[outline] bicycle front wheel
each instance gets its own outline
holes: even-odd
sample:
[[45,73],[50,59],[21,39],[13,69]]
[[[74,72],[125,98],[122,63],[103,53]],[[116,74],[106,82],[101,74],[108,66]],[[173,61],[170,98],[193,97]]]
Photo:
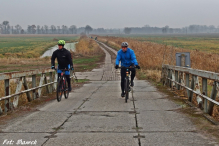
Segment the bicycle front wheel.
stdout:
[[57,101],[60,102],[62,97],[63,91],[63,80],[64,79],[60,78],[58,80],[57,89],[57,93],[56,91],[57,95]]
[[64,79],[64,93],[65,99],[67,99],[69,95],[68,83],[67,82],[66,77],[64,77],[65,81]]
[[129,80],[126,76],[125,80],[125,84],[124,82],[125,86],[125,101],[127,104],[127,101],[129,97]]

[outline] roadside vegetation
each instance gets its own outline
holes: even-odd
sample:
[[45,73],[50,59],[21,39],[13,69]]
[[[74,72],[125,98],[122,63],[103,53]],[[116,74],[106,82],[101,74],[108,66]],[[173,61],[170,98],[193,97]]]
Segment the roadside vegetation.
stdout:
[[[79,65],[78,68],[80,71],[83,70],[90,70],[96,67],[104,60],[105,56],[104,52],[103,52],[99,46],[94,40],[90,39],[86,36],[82,36],[79,40],[77,44],[76,45],[76,50],[74,63]],[[81,59],[76,59],[79,58]]]
[[10,36],[0,36],[0,58],[12,58],[10,57],[17,58],[36,58],[40,57],[43,53],[51,47],[55,46],[56,45],[58,40],[61,39],[66,40],[66,42],[75,42],[79,37],[75,35],[69,36],[48,36],[44,35],[40,36],[26,35],[14,35]]
[[181,48],[192,50],[197,50],[209,53],[219,53],[219,36],[218,34],[214,34],[208,33],[210,34],[204,33],[206,34],[153,34],[143,35],[139,34],[133,35],[135,34],[125,35],[117,35],[118,37],[129,38],[143,42],[145,41],[152,42],[159,44]]
[[[105,57],[104,53],[96,43],[95,41],[90,39],[85,36],[82,36],[77,40],[77,37],[57,37],[55,38],[61,39],[61,38],[70,42],[75,41],[79,41],[78,42],[76,46],[76,52],[71,52],[73,58],[74,68],[76,72],[89,71],[96,67],[102,63]],[[26,70],[35,69],[46,68],[50,68],[51,64],[51,60],[50,57],[39,58],[39,56],[33,57],[34,58],[29,58],[23,57],[25,58],[14,57],[13,56],[0,58],[0,72],[22,71]],[[21,94],[19,100],[19,105],[24,105],[29,104],[27,100],[26,94]],[[54,38],[55,37],[50,37],[48,38],[44,36],[42,38],[38,37],[37,36],[35,42],[34,41],[35,37],[31,38],[34,43],[38,43],[40,44],[40,40],[44,40],[43,45],[46,41],[46,39],[50,40]],[[0,82],[0,97],[4,97],[5,96],[4,85],[4,80]],[[10,84],[10,88],[11,94],[15,93],[16,87],[17,85],[15,81],[13,83],[13,80]],[[43,88],[42,93],[43,99],[47,96],[46,91],[47,90]],[[76,84],[82,84],[88,81],[89,80],[77,80],[80,81]],[[28,38],[26,41],[24,38],[24,45],[25,43],[33,47],[34,45],[28,43]],[[0,106],[3,108],[4,101],[0,101]],[[40,77],[41,76],[37,76],[37,85],[38,85]],[[12,40],[16,40],[15,42],[19,40],[19,38],[12,38]],[[57,40],[52,44],[53,46],[57,44]],[[28,87],[32,87],[32,85],[30,81],[29,83]],[[74,85],[73,85],[73,87],[79,87]],[[21,90],[24,90],[23,86]],[[51,42],[53,43],[53,39]],[[55,95],[51,95],[54,96],[55,98]],[[57,65],[57,60],[56,63]]]

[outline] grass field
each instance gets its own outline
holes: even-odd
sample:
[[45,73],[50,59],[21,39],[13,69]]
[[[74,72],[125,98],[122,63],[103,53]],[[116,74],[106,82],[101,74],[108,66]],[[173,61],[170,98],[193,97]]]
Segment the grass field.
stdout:
[[80,36],[72,35],[69,36],[65,35],[47,35],[49,36],[44,35],[40,36],[36,35],[37,36],[29,35],[14,35],[10,36],[6,35],[0,35],[0,58],[5,58],[3,57],[10,58],[8,57],[27,58],[35,58],[39,57],[49,48],[57,44],[57,41],[61,39],[65,40],[67,42],[72,42],[76,41],[79,37]]
[[120,37],[130,38],[135,39],[142,42],[147,41],[165,45],[173,46],[174,47],[187,49],[194,50],[198,50],[206,52],[215,53],[219,54],[219,34],[202,34],[184,35],[186,34],[180,35],[176,35],[178,34],[172,35],[161,35],[163,34],[157,35],[136,35],[130,34],[132,35],[117,35]]
[[[9,37],[8,35],[2,36],[0,34],[0,57],[1,55],[0,62],[0,73],[5,72],[18,71],[22,71],[26,70],[44,68],[48,68],[51,66],[51,62],[50,57],[39,58],[44,52],[46,50],[51,46],[57,45],[57,40],[62,39],[68,42],[78,41],[76,48],[79,53],[74,53],[73,60],[76,71],[82,71],[89,70],[97,66],[96,62],[97,63],[103,60],[104,56],[100,50],[97,46],[94,41],[91,41],[85,37],[79,39],[79,36],[72,35],[44,36],[46,35],[38,36],[27,35],[11,36]],[[18,54],[22,54],[23,51],[23,55],[21,57],[15,56]]]

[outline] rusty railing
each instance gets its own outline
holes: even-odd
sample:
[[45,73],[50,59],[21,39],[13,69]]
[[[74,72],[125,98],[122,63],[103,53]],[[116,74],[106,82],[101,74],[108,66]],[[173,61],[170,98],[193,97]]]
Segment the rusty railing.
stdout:
[[[4,81],[4,88],[5,96],[0,98],[1,103],[4,103],[1,105],[0,103],[0,115],[4,113],[6,114],[8,111],[13,110],[13,109],[18,107],[18,104],[19,98],[21,94],[26,93],[26,95],[28,102],[30,102],[40,97],[42,93],[42,88],[45,87],[47,93],[52,93],[56,88],[57,78],[57,74],[54,70],[50,69],[37,69],[39,70],[34,70],[18,72],[14,72],[0,73],[0,81]],[[15,93],[11,94],[11,91],[10,84],[16,84],[16,88]],[[71,78],[75,77],[75,75],[71,70]],[[27,85],[30,85],[30,83],[32,87],[31,88]],[[22,87],[23,85],[23,89],[22,91]]]
[[[162,68],[162,80],[163,84],[169,86],[170,88],[174,88],[178,90],[182,89],[186,89],[186,93],[185,93],[191,103],[193,100],[194,102],[193,97],[196,97],[196,101],[200,108],[204,110],[204,112],[209,114],[212,115],[213,113],[213,108],[215,105],[219,105],[219,104],[216,100],[217,93],[219,89],[219,73],[211,72],[202,70],[198,70],[190,68],[184,67],[175,66],[167,65],[163,65]],[[212,88],[211,92],[210,97],[208,97],[208,88]],[[207,83],[210,81],[213,83],[212,87]],[[200,80],[201,78],[201,86],[199,80]]]

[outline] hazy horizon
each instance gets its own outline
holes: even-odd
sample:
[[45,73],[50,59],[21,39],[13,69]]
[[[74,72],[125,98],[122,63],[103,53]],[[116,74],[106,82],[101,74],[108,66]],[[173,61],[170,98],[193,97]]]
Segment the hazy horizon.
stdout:
[[68,26],[75,25],[78,27],[83,27],[88,24],[94,28],[113,28],[136,27],[142,27],[146,25],[161,27],[167,25],[173,28],[179,28],[193,24],[202,25],[213,25],[217,27],[219,26],[218,14],[219,12],[218,5],[219,7],[219,1],[215,0],[193,0],[192,2],[188,0],[165,0],[167,1],[159,0],[122,0],[118,1],[114,0],[109,1],[103,0],[94,0],[90,1],[86,0],[65,0],[61,1],[55,0],[42,0],[32,1],[28,0],[10,1],[0,0],[0,23],[6,20],[10,22],[10,25],[14,25],[18,24],[25,28],[29,25],[35,24],[36,25],[51,25],[60,26],[64,24]]

